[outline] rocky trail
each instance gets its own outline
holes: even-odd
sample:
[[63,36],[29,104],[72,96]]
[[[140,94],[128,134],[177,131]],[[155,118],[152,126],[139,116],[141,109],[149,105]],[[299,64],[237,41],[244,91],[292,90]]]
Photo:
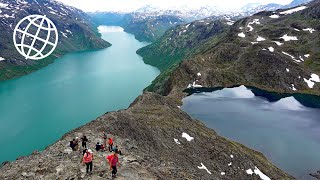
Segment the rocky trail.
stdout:
[[[144,93],[133,102],[128,109],[107,113],[93,121],[66,134],[58,141],[41,152],[36,152],[29,156],[22,157],[13,162],[4,163],[0,168],[1,172],[0,179],[111,179],[110,172],[105,159],[108,152],[95,152],[94,146],[98,141],[102,143],[102,131],[111,132],[107,135],[112,138],[124,155],[119,158],[121,165],[118,171],[118,179],[241,179],[294,179],[273,165],[260,153],[235,142],[225,139],[199,121],[193,119],[179,108],[176,100],[170,97],[166,97],[152,93]],[[82,152],[73,152],[69,147],[69,141],[76,137],[81,137],[84,133],[90,141],[87,145],[94,151],[93,175],[86,175],[85,167],[80,163]]]

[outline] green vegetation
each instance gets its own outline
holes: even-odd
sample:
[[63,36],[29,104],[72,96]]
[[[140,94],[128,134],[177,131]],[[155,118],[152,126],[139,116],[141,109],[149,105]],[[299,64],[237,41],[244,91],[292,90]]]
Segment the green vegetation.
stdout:
[[[220,31],[214,31],[206,36],[205,29],[200,26],[196,26],[199,21],[195,21],[189,25],[181,25],[173,29],[168,30],[165,35],[153,44],[138,50],[137,53],[141,55],[146,63],[158,67],[162,72],[146,90],[151,91],[167,95],[173,88],[184,89],[196,79],[202,85],[207,87],[230,86],[237,84],[242,84],[276,92],[284,92],[291,93],[295,92],[316,94],[320,94],[320,84],[316,82],[312,89],[303,79],[311,79],[311,72],[320,75],[320,50],[319,29],[320,25],[319,14],[320,2],[311,4],[308,9],[289,15],[283,15],[277,19],[273,19],[269,17],[273,12],[262,12],[250,17],[239,20],[229,28],[224,28],[220,25]],[[296,41],[285,41],[279,37],[285,35],[298,37]],[[256,19],[260,20],[258,24],[251,24],[254,30],[250,31],[248,25]],[[304,29],[310,28],[317,29],[312,33]],[[262,37],[266,40],[257,42],[258,37]],[[238,33],[244,33],[246,37],[239,37]],[[284,43],[280,47],[274,41]],[[201,72],[202,76],[197,78],[197,72]],[[207,27],[216,27],[218,23],[216,21],[214,26],[210,25]],[[283,53],[284,51],[294,57],[293,58]],[[275,51],[268,50],[271,46]],[[311,55],[305,58],[306,53]],[[204,37],[198,35],[205,35]]]

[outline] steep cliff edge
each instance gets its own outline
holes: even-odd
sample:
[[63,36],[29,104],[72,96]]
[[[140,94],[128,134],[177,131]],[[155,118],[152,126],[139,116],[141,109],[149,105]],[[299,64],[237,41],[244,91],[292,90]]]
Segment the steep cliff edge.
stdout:
[[[93,147],[97,141],[102,142],[101,131],[107,131],[109,136],[113,137],[124,154],[120,159],[122,166],[120,166],[118,179],[248,179],[260,179],[259,175],[247,173],[258,169],[264,174],[272,179],[294,179],[274,166],[260,153],[250,149],[238,143],[230,141],[220,136],[200,122],[192,119],[185,113],[181,111],[173,99],[152,93],[146,93],[137,98],[128,109],[115,112],[108,113],[87,124],[68,133],[54,144],[48,147],[42,152],[38,152],[26,157],[22,157],[15,161],[4,163],[0,169],[1,170],[0,179],[78,179],[82,178],[89,179],[94,179],[111,178],[104,158],[107,153],[99,152],[95,152],[94,166],[92,175],[85,175],[85,168],[80,164],[81,152],[72,152],[68,145],[69,141],[76,136],[87,135],[90,141],[88,145],[93,149]],[[209,170],[198,169],[203,165]],[[183,133],[188,138],[182,138]]]

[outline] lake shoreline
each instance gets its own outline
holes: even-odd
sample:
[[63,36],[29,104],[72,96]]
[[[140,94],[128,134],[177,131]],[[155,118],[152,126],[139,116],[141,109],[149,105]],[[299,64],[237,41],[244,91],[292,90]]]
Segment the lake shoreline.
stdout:
[[[320,95],[309,94],[307,93],[288,93],[284,92],[270,91],[258,88],[258,87],[243,85],[249,89],[257,96],[265,98],[270,102],[274,102],[280,100],[280,99],[292,96],[293,97],[302,104],[307,107],[320,109]],[[223,86],[225,87],[220,86],[212,88],[208,87],[194,88],[185,89],[183,92],[187,93],[187,97],[195,93],[210,92],[212,92],[226,88],[233,88],[241,86],[242,85],[232,85],[230,86]]]
[[[122,31],[120,32],[109,32],[102,37],[113,42],[111,47],[97,50],[93,49],[70,53],[62,56],[46,67],[25,76],[5,81],[0,81],[0,95],[2,110],[2,115],[0,121],[4,123],[0,143],[4,146],[3,152],[8,155],[0,157],[0,163],[6,161],[14,161],[16,158],[31,154],[35,150],[41,151],[53,143],[66,133],[85,124],[95,118],[106,112],[114,111],[127,108],[135,98],[143,93],[143,89],[160,73],[157,69],[144,63],[141,57],[135,53],[138,48],[148,45],[136,40],[133,35]],[[15,146],[24,147],[14,150],[4,145],[10,142],[15,142]],[[33,147],[24,139],[26,136],[33,140]],[[41,126],[40,130],[36,130],[37,126]],[[16,107],[14,111],[9,107]],[[23,138],[19,140],[16,140],[19,136]],[[127,53],[121,54],[125,49]],[[132,87],[129,89],[125,88],[128,86]],[[131,81],[133,77],[135,81]]]

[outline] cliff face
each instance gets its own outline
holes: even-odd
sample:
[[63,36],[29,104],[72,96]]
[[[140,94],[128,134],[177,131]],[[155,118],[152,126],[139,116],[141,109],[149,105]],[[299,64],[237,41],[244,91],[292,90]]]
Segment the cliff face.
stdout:
[[[293,178],[272,165],[261,153],[257,152],[235,142],[230,141],[220,136],[212,130],[204,126],[201,122],[191,119],[187,114],[180,110],[174,100],[169,97],[165,97],[152,93],[147,93],[137,98],[128,109],[115,112],[108,113],[85,125],[68,133],[54,144],[48,147],[42,152],[38,152],[26,157],[22,157],[15,161],[4,163],[0,169],[1,170],[0,179],[78,179],[82,178],[89,179],[94,179],[111,178],[105,159],[107,153],[94,151],[95,155],[93,171],[92,175],[85,175],[85,167],[80,164],[81,152],[72,152],[68,146],[70,140],[77,136],[79,137],[83,134],[87,135],[90,141],[88,145],[92,150],[96,142],[102,142],[102,131],[109,132],[108,136],[114,138],[115,142],[125,154],[120,159],[121,164],[118,179],[247,179],[260,179],[258,175],[251,175],[246,172],[249,168],[253,171],[256,167],[263,173],[272,179],[293,179]],[[198,169],[203,165],[207,168],[209,172],[203,169]],[[183,133],[187,138],[182,137]]]

